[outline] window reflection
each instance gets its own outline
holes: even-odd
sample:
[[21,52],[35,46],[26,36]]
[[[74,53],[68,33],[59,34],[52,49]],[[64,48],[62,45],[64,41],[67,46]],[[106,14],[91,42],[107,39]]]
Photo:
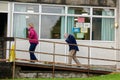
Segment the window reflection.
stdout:
[[41,24],[42,22],[41,31],[41,38],[48,39],[60,39],[61,38],[63,33],[64,33],[64,27],[65,23],[64,19],[65,21],[64,17],[58,16],[49,16],[45,15],[47,16],[42,16],[42,20]]
[[14,24],[13,22],[14,31],[14,35],[13,33],[14,37],[18,37],[25,38],[27,37],[27,33],[25,32],[27,32],[26,28],[27,28],[29,23],[33,23],[36,31],[37,31],[38,34],[39,32],[38,33],[39,28],[38,30],[39,26],[38,28],[39,20],[39,16],[37,15],[26,15],[18,14],[14,14],[14,22],[13,20]]
[[35,12],[39,12],[39,6],[33,5],[20,4],[15,4],[15,6],[14,11],[25,12],[34,13]]
[[65,13],[65,10],[63,6],[53,6],[43,5],[42,8],[42,12],[45,13]]
[[92,40],[98,40],[109,41],[113,41],[114,39],[114,19],[110,18],[93,18],[92,32]]

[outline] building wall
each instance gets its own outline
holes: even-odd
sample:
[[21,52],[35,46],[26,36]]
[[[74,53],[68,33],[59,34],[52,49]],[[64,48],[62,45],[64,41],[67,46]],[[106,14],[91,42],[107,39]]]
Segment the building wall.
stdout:
[[[119,28],[120,22],[119,18],[120,14],[120,5],[119,7],[120,1],[118,0],[117,1],[117,16],[116,21],[118,25],[118,28],[116,28],[116,37],[115,42],[108,42],[100,41],[102,42],[92,41],[92,42],[88,40],[89,41],[77,40],[78,44],[83,45],[88,45],[104,47],[112,48],[120,48],[120,36],[119,38],[120,32],[120,26]],[[115,7],[116,5],[116,1],[114,0],[110,0],[106,1],[100,0],[82,0],[85,2],[83,2],[79,0],[68,0],[64,1],[56,0],[41,0],[40,3],[46,3],[67,4],[71,5],[72,2],[72,5],[82,5],[103,6],[110,6]],[[120,51],[107,50],[95,48],[90,48],[90,57],[95,58],[109,59],[116,60],[120,60]],[[4,2],[0,3],[0,5],[0,12],[4,13],[8,13],[8,24],[7,35],[8,37],[12,37],[13,33],[13,23],[12,4],[13,2],[8,3]],[[54,47],[52,43],[48,43],[40,42],[40,43],[37,47],[36,51],[38,52],[42,51],[41,52],[53,53],[53,49]],[[51,77],[52,74],[47,72],[45,73],[42,72],[38,73],[33,73],[35,74],[21,72],[21,73],[18,74],[18,77],[42,77],[40,76],[47,77]],[[117,65],[117,68],[120,68],[120,62],[112,62],[106,61],[92,60],[91,58],[90,63],[90,64],[99,65]],[[55,54],[57,54],[59,53],[64,55],[68,55],[68,44],[67,46],[60,44],[55,45],[56,49],[55,50]],[[29,46],[29,42],[25,40],[20,40],[18,39],[17,41],[17,45],[16,49],[23,50],[28,50]],[[87,74],[73,73],[71,72],[69,75],[68,72],[67,72],[61,75],[61,72],[57,72],[56,77],[86,77],[86,75]],[[77,54],[78,56],[87,57],[88,57],[88,47],[85,47],[79,46],[80,50]],[[46,55],[44,54],[36,54],[37,58],[40,60],[51,61],[53,60],[53,56]],[[29,54],[28,52],[24,52],[16,51],[16,58],[27,59],[29,60]],[[68,58],[66,57],[61,56],[57,56],[55,59],[57,62],[66,63],[68,62]],[[65,43],[64,39],[45,39],[43,40],[47,40],[56,42],[60,41],[59,42]],[[88,64],[88,59],[86,59],[80,58],[79,60],[84,66],[84,64]],[[9,51],[7,51],[7,58],[9,58]],[[9,49],[9,44],[8,42],[7,49]],[[28,0],[24,1],[25,2],[29,2]],[[11,76],[11,72],[10,75],[7,77]],[[18,1],[23,1],[21,0],[20,0]],[[74,61],[73,64],[75,64]],[[5,75],[6,73],[6,72],[4,73]],[[10,68],[9,70],[11,71]],[[2,73],[4,72],[0,72],[1,73]],[[17,1],[19,0],[15,0]],[[1,65],[0,67],[2,67]],[[85,76],[83,76],[84,74]],[[31,1],[32,3],[32,0]],[[100,1],[102,2],[99,2]]]
[[116,5],[116,1],[118,0],[2,0],[5,1],[11,1],[15,2],[13,1],[18,2],[29,2],[38,3],[42,3],[55,4],[61,4],[74,5],[85,5],[89,6],[87,5],[92,6],[110,6],[115,7]]
[[[114,54],[115,52],[113,51],[105,50],[95,49],[91,48],[90,55],[92,57],[105,58],[110,59],[114,59],[112,60],[116,59],[116,54]],[[78,44],[98,46],[102,46],[102,47],[104,46],[109,48],[114,47],[116,47],[116,43],[114,42],[106,42],[102,41],[104,42],[100,41],[102,42],[92,41],[92,42],[88,40],[89,41],[86,41],[78,40]],[[36,51],[41,51],[51,53],[53,52],[53,44],[42,43],[41,42],[39,46],[38,44]],[[26,41],[22,40],[18,40],[17,45],[17,49],[28,50],[29,46],[29,43]],[[68,47],[64,45],[58,45],[60,46],[56,46],[56,53],[67,54],[68,54]],[[80,45],[80,51],[76,54],[78,55],[88,57],[88,53],[87,48],[81,47]],[[108,65],[113,64],[111,65],[115,65],[117,64],[113,62],[109,62],[99,61],[99,62],[91,60],[91,64],[96,64],[100,65],[101,63],[101,65],[105,64]],[[29,59],[29,54],[27,53],[24,54],[20,52],[16,52],[17,56],[17,58],[22,58]],[[38,60],[52,60],[52,56],[50,57],[48,56],[38,55],[36,56],[40,59]],[[67,57],[58,57],[55,59],[59,62],[66,62],[67,64]],[[88,63],[87,61],[89,60],[81,59],[80,58],[80,62],[83,64],[87,64]],[[8,28],[12,27],[12,26],[13,26],[11,20],[12,22],[12,16],[10,20],[11,24]],[[105,53],[109,53],[108,56],[104,56],[104,54],[107,54]],[[12,29],[12,28],[11,29],[10,31],[12,32],[10,34],[13,34]],[[64,42],[64,40],[59,40],[60,42]],[[52,40],[51,38],[52,41],[59,41],[56,39],[57,40]],[[7,56],[8,58],[9,56],[8,57],[9,53],[9,51]],[[50,40],[50,39],[46,39],[49,40]],[[80,3],[82,3],[81,1]],[[9,35],[11,36],[13,35]],[[23,45],[24,43],[24,47]],[[99,52],[97,51],[99,50]],[[97,2],[96,3],[97,5]],[[112,55],[109,55],[110,54]]]

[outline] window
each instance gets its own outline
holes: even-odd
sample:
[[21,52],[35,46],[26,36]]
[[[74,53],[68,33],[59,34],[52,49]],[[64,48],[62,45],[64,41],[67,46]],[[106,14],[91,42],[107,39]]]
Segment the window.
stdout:
[[114,16],[114,9],[102,8],[94,8],[93,11],[93,15],[97,15],[108,16]]
[[39,12],[39,6],[35,5],[23,4],[15,4],[14,9],[14,11],[21,12],[25,12],[32,13]]
[[41,20],[42,18],[41,25],[41,38],[46,39],[58,39],[62,38],[62,37],[64,33],[64,29],[65,21],[64,22],[65,18],[62,16],[48,15],[42,15],[42,16]]
[[[74,35],[76,39],[83,40],[91,40],[89,39],[95,40],[110,41],[114,41],[114,34],[115,36],[114,29],[115,31],[114,26],[115,21],[114,18],[115,14],[114,13],[115,10],[114,9],[104,8],[93,8],[93,15],[92,15],[90,20],[90,17],[86,17],[84,17],[88,15],[89,16],[90,14],[90,8],[82,7],[69,7],[68,10],[68,14],[75,14],[75,16],[68,16],[67,19],[67,32]],[[76,13],[77,15],[81,15],[80,17],[76,17]],[[111,18],[105,18],[109,16]],[[92,24],[89,23],[93,22],[92,23]],[[91,36],[89,35],[92,34]],[[92,32],[91,30],[92,28]],[[97,17],[94,17],[95,16]],[[93,21],[90,21],[91,20]]]
[[86,15],[90,15],[90,8],[82,7],[70,7],[69,6],[68,11],[69,14],[73,14]]
[[39,29],[38,23],[39,25],[39,16],[37,15],[28,15],[18,14],[14,14],[14,22],[13,20],[14,24],[13,22],[14,31],[13,36],[16,37],[26,38],[27,34],[27,33],[26,29],[29,23],[33,23],[34,26],[36,31],[37,31],[37,34]]
[[74,35],[76,39],[85,40],[90,40],[90,18],[88,17],[77,17],[69,16],[67,19],[67,32]]
[[53,6],[43,5],[42,8],[42,12],[45,13],[65,13],[65,8],[62,6]]
[[114,34],[115,36],[114,31],[114,19],[112,18],[93,18],[92,29],[92,40],[99,40],[110,41],[114,41]]
[[[33,23],[37,32],[37,33],[41,33],[39,35],[41,39],[63,39],[64,37],[64,33],[66,32],[74,35],[76,39],[81,40],[91,40],[114,41],[115,31],[114,27],[115,19],[115,9],[111,7],[97,7],[79,6],[80,7],[74,6],[55,5],[39,4],[21,4],[15,3],[14,8],[14,24],[13,22],[14,31],[13,35],[16,37],[26,38],[26,28],[28,25],[28,23]],[[38,11],[41,10],[40,12]],[[40,20],[42,21],[39,21]]]

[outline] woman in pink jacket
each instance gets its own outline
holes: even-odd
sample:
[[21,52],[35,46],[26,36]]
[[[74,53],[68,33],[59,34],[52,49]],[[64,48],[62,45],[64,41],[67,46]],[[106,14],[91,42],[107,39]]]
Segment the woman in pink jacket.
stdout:
[[[35,56],[34,52],[38,43],[38,36],[36,32],[32,23],[30,23],[28,29],[28,36],[30,45],[29,49],[30,55],[30,59],[33,60],[37,60],[36,56]],[[33,61],[32,61],[30,62],[35,62]]]

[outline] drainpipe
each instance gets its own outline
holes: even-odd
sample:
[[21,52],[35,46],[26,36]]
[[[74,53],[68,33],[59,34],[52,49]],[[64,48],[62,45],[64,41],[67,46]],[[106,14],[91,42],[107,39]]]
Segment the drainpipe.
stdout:
[[[120,0],[117,0],[116,5],[117,8],[116,13],[116,22],[118,25],[117,26],[119,27],[115,28],[116,30],[116,40],[115,38],[116,42],[115,40],[116,44],[116,48],[119,49],[120,49],[120,26],[119,28],[120,22],[119,18],[120,16]],[[117,50],[116,53],[116,60],[120,61],[120,50]],[[116,70],[120,72],[120,62],[116,62]]]

